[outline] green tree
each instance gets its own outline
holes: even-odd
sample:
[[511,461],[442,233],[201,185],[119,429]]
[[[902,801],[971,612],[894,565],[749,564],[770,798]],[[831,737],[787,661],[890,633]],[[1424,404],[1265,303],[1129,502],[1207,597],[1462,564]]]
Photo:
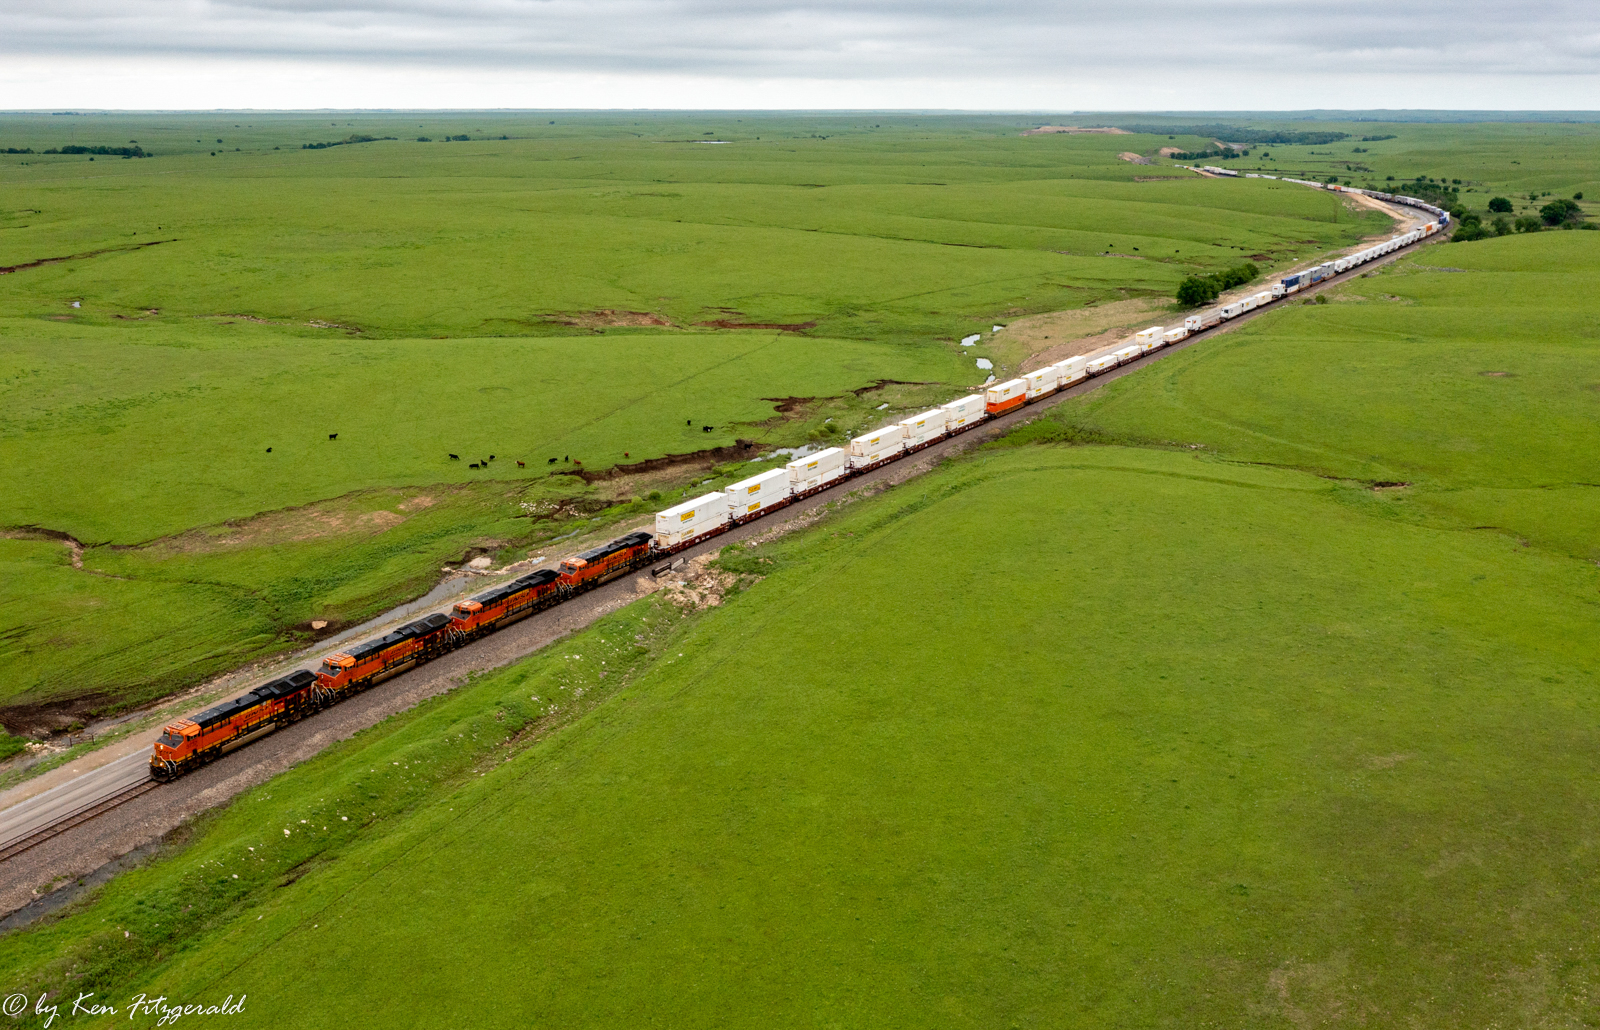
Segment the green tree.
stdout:
[[1525,215],[1516,219],[1514,226],[1517,232],[1521,233],[1536,232],[1541,230],[1543,226],[1540,218],[1529,215]]
[[1553,226],[1560,225],[1565,222],[1576,222],[1582,220],[1583,214],[1581,207],[1573,201],[1564,199],[1556,199],[1541,207],[1539,213],[1545,224]]
[[1196,307],[1213,302],[1220,293],[1219,285],[1213,277],[1192,275],[1185,278],[1179,285],[1176,292],[1176,298],[1179,303],[1189,307]]
[[1506,236],[1513,233],[1514,228],[1510,220],[1503,216],[1494,219],[1492,224],[1494,231],[1497,236]]
[[1512,203],[1508,198],[1502,197],[1495,197],[1490,200],[1488,206],[1488,211],[1496,213],[1510,213],[1513,209]]

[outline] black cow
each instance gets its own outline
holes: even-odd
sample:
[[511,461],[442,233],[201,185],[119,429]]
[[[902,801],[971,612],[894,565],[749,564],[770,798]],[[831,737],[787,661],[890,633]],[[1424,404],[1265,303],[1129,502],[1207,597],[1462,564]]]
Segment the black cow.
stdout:
[[266,447],[266,453],[272,453],[273,448],[272,447],[268,447],[267,449]]
[[490,462],[496,459],[495,455],[491,454],[489,458]]
[[709,433],[713,431],[713,426],[703,426],[702,428],[703,432]]
[[331,433],[328,437],[329,440],[336,440],[338,436],[338,433]]
[[480,467],[478,463],[470,463],[469,468],[473,469],[477,469]]
[[452,460],[460,460],[458,454],[451,453],[447,456]]
[[556,463],[558,459],[553,457],[548,460],[548,463]]

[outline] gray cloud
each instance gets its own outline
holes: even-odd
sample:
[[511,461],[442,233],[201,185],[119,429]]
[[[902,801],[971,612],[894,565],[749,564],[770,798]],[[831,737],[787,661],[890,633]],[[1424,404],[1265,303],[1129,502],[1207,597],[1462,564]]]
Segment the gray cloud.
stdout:
[[[945,84],[942,103],[963,95],[956,83],[1068,83],[1101,99],[1169,97],[1180,106],[1186,96],[1232,96],[1237,107],[1303,108],[1343,106],[1328,90],[1367,83],[1371,100],[1386,100],[1381,82],[1412,89],[1431,78],[1441,85],[1429,95],[1395,96],[1393,106],[1438,106],[1462,82],[1479,91],[1470,103],[1481,107],[1496,77],[1520,84],[1505,97],[1511,106],[1594,107],[1584,92],[1600,74],[1600,7],[1591,0],[1495,0],[1346,0],[1336,5],[1288,4],[1278,0],[1129,0],[1069,3],[999,0],[982,5],[941,0],[754,0],[733,4],[702,0],[8,0],[0,8],[0,53],[44,62],[103,57],[159,63],[169,71],[188,61],[288,62],[551,76],[604,76],[667,81],[675,76],[729,81],[888,82]],[[972,106],[990,105],[1011,93],[979,90]],[[867,92],[860,106],[883,102],[889,94]]]
[[0,9],[0,47],[12,54],[84,53],[358,59],[611,72],[686,71],[699,74],[863,78],[991,72],[1025,76],[1101,68],[1128,75],[1198,75],[1240,64],[1252,70],[1355,74],[1475,71],[1535,75],[1593,74],[1600,69],[1600,8],[1591,1],[1550,0],[1522,4],[1378,0],[1322,5],[1243,0],[1199,4],[1157,0],[1069,4],[1006,0],[985,4],[891,0],[751,0],[734,5],[698,0],[9,0]]

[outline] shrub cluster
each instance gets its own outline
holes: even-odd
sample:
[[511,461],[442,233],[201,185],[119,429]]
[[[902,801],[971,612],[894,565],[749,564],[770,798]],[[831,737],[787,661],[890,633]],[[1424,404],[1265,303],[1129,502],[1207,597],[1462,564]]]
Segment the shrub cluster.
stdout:
[[1556,199],[1541,207],[1539,213],[1545,224],[1551,226],[1560,226],[1566,223],[1574,223],[1581,222],[1584,217],[1582,209],[1574,200]]
[[1194,307],[1210,303],[1216,300],[1223,291],[1253,281],[1259,274],[1259,268],[1252,262],[1245,262],[1220,273],[1187,276],[1179,285],[1176,294],[1177,301],[1185,306]]
[[1557,199],[1541,207],[1538,216],[1524,215],[1513,221],[1506,217],[1512,210],[1512,203],[1508,198],[1496,197],[1489,202],[1489,211],[1498,216],[1486,224],[1481,216],[1457,206],[1450,211],[1457,224],[1452,239],[1456,242],[1466,242],[1515,233],[1538,232],[1547,227],[1557,227],[1565,229],[1595,229],[1600,227],[1585,220],[1584,213],[1577,201],[1583,196],[1579,192],[1573,200]]
[[392,140],[396,137],[375,137],[368,135],[353,134],[342,140],[303,144],[301,149],[313,150],[324,149],[332,147],[384,140]]

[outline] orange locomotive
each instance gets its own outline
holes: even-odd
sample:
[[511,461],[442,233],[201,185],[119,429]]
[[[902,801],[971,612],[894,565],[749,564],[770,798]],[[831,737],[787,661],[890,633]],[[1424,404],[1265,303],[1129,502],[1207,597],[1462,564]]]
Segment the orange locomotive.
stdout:
[[267,683],[242,696],[210,708],[194,717],[168,725],[154,746],[150,762],[151,776],[160,781],[167,781],[244,744],[269,730],[287,725],[325,706],[327,702],[312,672],[301,670],[287,676]]
[[435,613],[381,637],[328,656],[316,673],[304,669],[261,686],[248,693],[168,726],[154,746],[150,762],[151,776],[167,782],[261,736],[496,630],[641,567],[656,557],[650,533],[638,532],[562,561],[559,572],[540,570],[456,604],[449,615]]

